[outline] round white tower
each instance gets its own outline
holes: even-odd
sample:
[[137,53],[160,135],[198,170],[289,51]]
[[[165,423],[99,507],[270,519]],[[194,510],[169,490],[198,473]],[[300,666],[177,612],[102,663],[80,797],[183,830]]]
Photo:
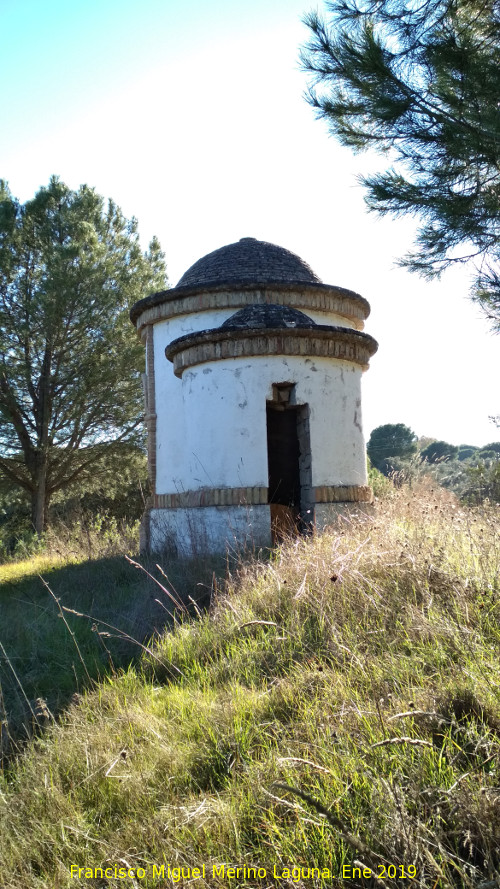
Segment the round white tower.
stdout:
[[222,551],[247,545],[268,547],[281,529],[324,527],[337,511],[372,500],[367,484],[365,447],[361,419],[361,375],[378,346],[373,338],[361,331],[370,307],[360,295],[345,289],[323,284],[304,261],[286,249],[249,237],[204,256],[185,273],[175,288],[152,295],[135,304],[130,314],[146,346],[145,391],[149,470],[153,493],[143,520],[141,547],[184,554]]

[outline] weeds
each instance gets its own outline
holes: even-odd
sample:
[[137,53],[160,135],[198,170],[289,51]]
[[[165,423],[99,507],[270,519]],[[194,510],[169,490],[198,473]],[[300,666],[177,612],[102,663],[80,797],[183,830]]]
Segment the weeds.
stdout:
[[153,651],[148,646],[151,637],[157,636],[173,621],[174,609],[187,611],[184,599],[192,610],[210,593],[213,571],[217,563],[177,562],[171,573],[172,583],[164,577],[162,583],[153,576],[155,565],[141,565],[132,559],[133,569],[127,563],[133,529],[125,529],[122,536],[114,531],[101,539],[102,523],[98,516],[91,533],[77,549],[75,532],[67,529],[59,535],[57,547],[23,562],[8,562],[0,566],[0,723],[1,730],[0,764],[47,721],[44,712],[56,715],[94,683],[136,662],[144,651]]
[[3,564],[1,569],[5,573],[10,563],[27,562],[35,557],[56,563],[68,563],[114,556],[124,552],[132,554],[136,550],[138,536],[139,522],[120,521],[108,513],[98,513],[94,515],[87,514],[78,515],[70,526],[61,521],[56,521],[46,531],[39,535],[25,528],[15,535],[4,534],[6,540],[0,535],[0,560]]
[[[6,889],[49,889],[92,885],[92,881],[71,876],[71,865],[95,867],[124,862],[146,874],[135,882],[143,887],[191,885],[190,878],[172,868],[205,867],[204,886],[342,886],[345,867],[350,887],[418,885],[427,889],[467,889],[497,885],[500,878],[500,696],[498,578],[500,521],[495,509],[467,510],[439,488],[402,488],[385,501],[374,518],[340,522],[321,537],[288,541],[265,563],[245,562],[217,589],[211,609],[194,620],[177,610],[175,624],[125,672],[115,671],[65,710],[0,778],[0,871]],[[222,864],[241,868],[234,881],[220,875]],[[267,871],[260,881],[249,874],[255,866]],[[125,565],[134,580],[144,573]],[[370,868],[374,877],[362,877],[363,868]]]

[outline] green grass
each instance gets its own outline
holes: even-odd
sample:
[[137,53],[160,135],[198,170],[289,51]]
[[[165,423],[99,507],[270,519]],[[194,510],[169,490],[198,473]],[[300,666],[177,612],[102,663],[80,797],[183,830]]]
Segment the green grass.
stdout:
[[[31,559],[0,565],[0,714],[3,743],[0,747],[0,766],[3,757],[10,754],[18,742],[28,738],[53,715],[60,713],[74,696],[80,694],[98,680],[128,666],[139,659],[149,639],[171,624],[172,603],[164,589],[165,579],[160,574],[157,581],[124,559],[124,553],[132,553],[131,543],[137,540],[130,533],[108,537],[94,533],[86,536],[80,548],[73,540],[59,540],[59,549],[36,555]],[[171,579],[181,598],[202,599],[210,588],[212,571],[218,564],[180,563],[172,567]],[[155,565],[146,563],[145,567],[155,572]]]
[[[495,886],[500,878],[500,819],[499,515],[493,508],[481,512],[459,509],[451,497],[427,488],[416,494],[405,489],[380,505],[376,519],[340,526],[318,537],[289,542],[266,563],[244,562],[214,598],[210,611],[198,619],[182,619],[125,671],[110,672],[97,687],[89,687],[4,772],[0,784],[0,883],[8,889],[45,889],[86,886],[303,886],[419,886],[433,888]],[[71,866],[142,868],[137,879],[71,877]],[[342,880],[342,868],[369,868],[383,880],[378,883],[356,876]],[[206,877],[194,880],[170,868],[202,868]],[[221,865],[241,868],[231,880]],[[251,867],[266,869],[266,876],[254,877]],[[166,866],[163,880],[154,869]]]
[[13,583],[21,579],[32,576],[36,576],[41,573],[50,572],[57,568],[66,564],[71,560],[65,559],[59,556],[40,554],[31,558],[15,562],[10,562],[0,565],[0,584],[4,585]]

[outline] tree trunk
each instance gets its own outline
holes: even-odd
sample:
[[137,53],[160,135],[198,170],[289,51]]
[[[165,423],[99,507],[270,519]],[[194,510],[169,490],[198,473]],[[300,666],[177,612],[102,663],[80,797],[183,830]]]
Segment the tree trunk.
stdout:
[[49,426],[52,409],[51,386],[52,351],[50,343],[46,342],[44,357],[38,383],[38,396],[36,408],[37,448],[34,464],[34,490],[32,494],[32,520],[35,532],[38,536],[45,530],[47,517],[47,507],[48,503],[47,488],[49,437]]
[[32,516],[32,523],[36,534],[41,535],[46,526],[48,499],[46,489],[46,484],[47,466],[45,460],[43,464],[37,467],[35,482],[35,488],[32,492],[31,498]]

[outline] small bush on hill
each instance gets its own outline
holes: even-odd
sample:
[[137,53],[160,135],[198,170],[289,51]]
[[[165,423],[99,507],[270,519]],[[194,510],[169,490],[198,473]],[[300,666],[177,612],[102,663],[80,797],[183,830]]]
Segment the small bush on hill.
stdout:
[[479,449],[477,447],[460,445],[458,451],[457,457],[459,461],[461,461],[473,456],[476,454]]
[[435,463],[441,460],[453,458],[457,456],[458,452],[458,447],[450,444],[444,441],[435,441],[429,445],[420,452],[421,459],[425,460],[429,463]]

